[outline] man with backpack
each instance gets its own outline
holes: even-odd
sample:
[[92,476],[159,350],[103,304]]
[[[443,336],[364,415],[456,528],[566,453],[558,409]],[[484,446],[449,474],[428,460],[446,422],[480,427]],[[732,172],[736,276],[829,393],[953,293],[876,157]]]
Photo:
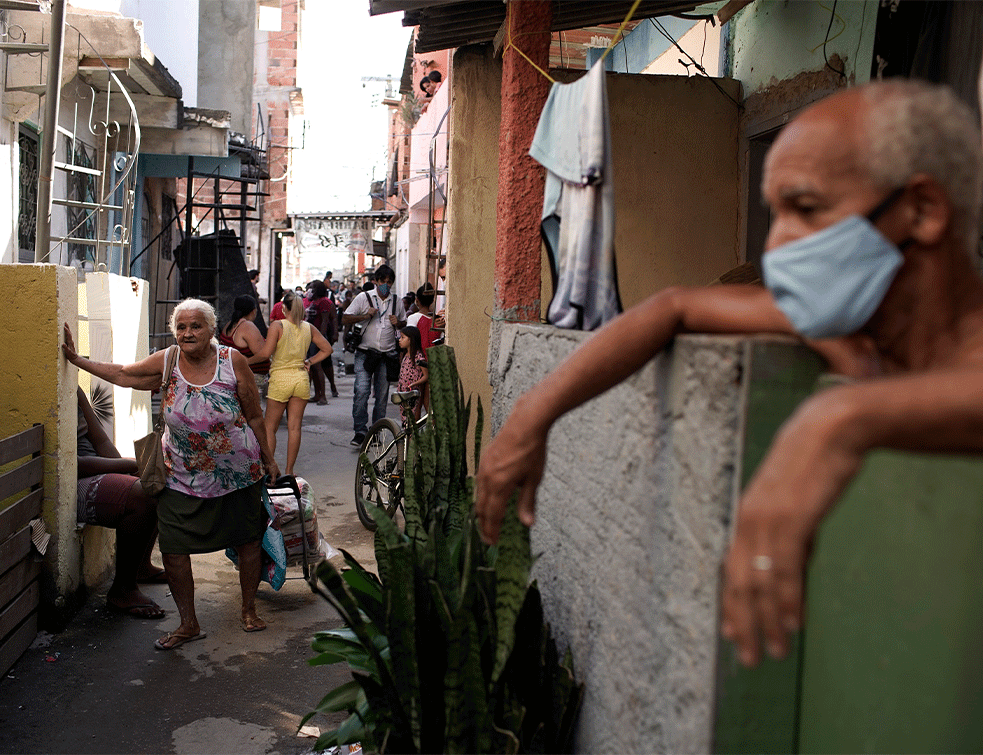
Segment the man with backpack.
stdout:
[[387,265],[379,265],[374,274],[375,285],[373,289],[359,293],[347,308],[342,320],[344,325],[364,323],[361,339],[355,348],[354,357],[355,384],[353,406],[354,436],[350,444],[360,447],[368,429],[368,401],[370,393],[374,391],[375,398],[372,417],[373,424],[386,416],[390,383],[398,379],[399,357],[396,342],[396,331],[406,324],[406,314],[401,300],[392,294],[392,286],[395,281],[395,271]]

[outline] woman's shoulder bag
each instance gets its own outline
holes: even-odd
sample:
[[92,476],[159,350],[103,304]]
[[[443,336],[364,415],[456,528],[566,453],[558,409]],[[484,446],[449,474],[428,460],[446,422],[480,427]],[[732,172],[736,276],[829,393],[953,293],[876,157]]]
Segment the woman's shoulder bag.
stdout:
[[[158,496],[163,490],[166,485],[166,472],[162,447],[163,421],[163,407],[162,405],[153,432],[142,438],[134,441],[135,452],[141,484],[145,492],[151,496]],[[162,391],[169,381],[177,360],[178,352],[178,346],[172,346],[168,349],[161,387]]]

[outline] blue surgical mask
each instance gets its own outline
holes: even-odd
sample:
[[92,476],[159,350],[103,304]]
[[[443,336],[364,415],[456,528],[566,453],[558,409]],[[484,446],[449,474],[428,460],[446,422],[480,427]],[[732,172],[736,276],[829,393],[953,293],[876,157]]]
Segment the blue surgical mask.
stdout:
[[882,234],[872,223],[901,195],[902,188],[892,193],[866,217],[854,215],[822,230],[767,252],[761,257],[765,283],[778,307],[788,318],[798,333],[812,339],[837,337],[855,333],[869,321],[882,302],[904,259],[899,248]]
[[390,289],[390,284],[376,283],[376,288],[380,296],[385,297],[389,295]]

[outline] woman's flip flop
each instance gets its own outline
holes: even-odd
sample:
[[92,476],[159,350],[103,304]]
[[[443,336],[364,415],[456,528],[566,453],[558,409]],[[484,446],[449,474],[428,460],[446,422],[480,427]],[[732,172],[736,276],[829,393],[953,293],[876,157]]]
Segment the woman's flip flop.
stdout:
[[161,650],[172,650],[186,643],[197,640],[204,639],[207,635],[204,631],[194,635],[182,635],[172,632],[154,642],[154,648]]

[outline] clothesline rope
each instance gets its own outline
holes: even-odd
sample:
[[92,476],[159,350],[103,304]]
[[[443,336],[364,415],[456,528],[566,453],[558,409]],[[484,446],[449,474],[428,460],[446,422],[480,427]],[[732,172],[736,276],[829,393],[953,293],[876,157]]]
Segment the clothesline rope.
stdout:
[[[507,31],[507,41],[504,49],[513,49],[537,71],[552,83],[556,83],[554,78],[552,77],[538,65],[520,48],[514,42],[512,30],[512,24],[511,3],[507,3],[507,17],[506,21]],[[604,60],[621,39],[624,30],[633,17],[642,0],[635,0],[627,15],[599,60],[598,63]]]

